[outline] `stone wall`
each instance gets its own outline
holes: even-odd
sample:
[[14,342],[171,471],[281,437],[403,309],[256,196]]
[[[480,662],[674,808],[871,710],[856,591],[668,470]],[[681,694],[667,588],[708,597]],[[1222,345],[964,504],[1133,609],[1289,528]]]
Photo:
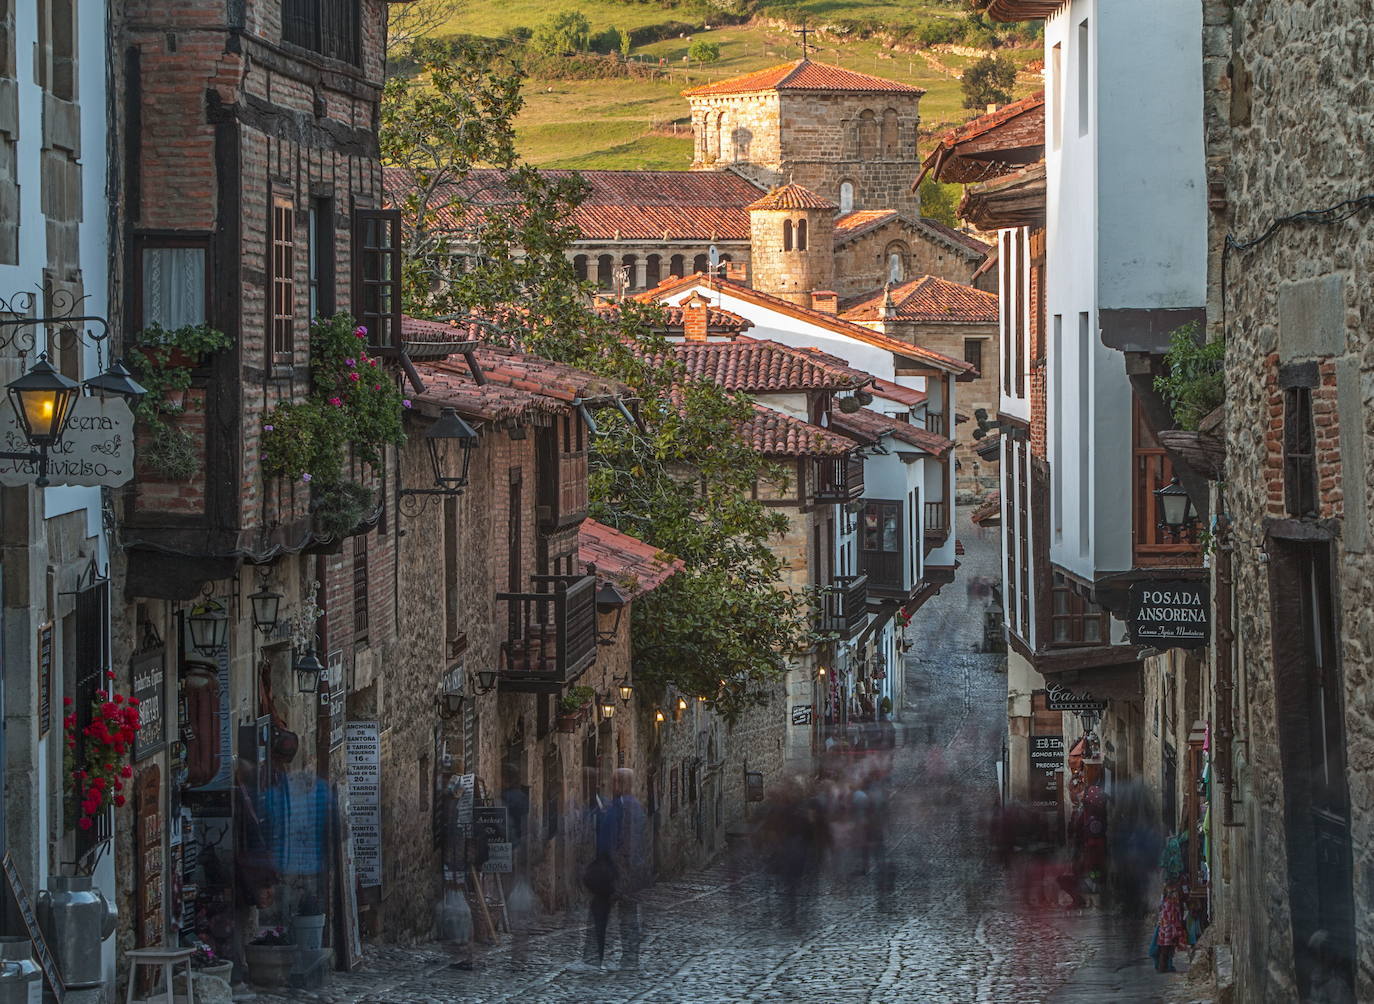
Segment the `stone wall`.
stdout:
[[983,259],[965,248],[957,249],[899,217],[837,247],[836,254],[834,289],[842,297],[854,296],[883,286],[889,279],[889,255],[894,252],[902,255],[903,281],[928,274],[956,282],[973,285],[988,292],[997,293],[997,272],[991,268],[974,283],[973,275]]
[[[802,306],[810,306],[812,290],[829,290],[834,282],[836,261],[833,247],[833,210],[763,210],[750,212],[752,286],[760,291],[784,298]],[[799,228],[805,224],[805,248],[800,247]],[[791,249],[787,247],[786,230],[791,228]]]
[[[1374,999],[1374,792],[1368,765],[1374,761],[1374,726],[1369,717],[1374,630],[1374,562],[1369,549],[1373,417],[1369,280],[1374,251],[1367,209],[1327,226],[1304,224],[1283,228],[1264,244],[1232,254],[1223,291],[1217,253],[1226,234],[1249,241],[1282,215],[1330,206],[1367,190],[1367,137],[1371,124],[1363,71],[1348,56],[1370,45],[1362,5],[1262,0],[1237,8],[1220,0],[1206,0],[1204,36],[1208,173],[1212,210],[1211,335],[1227,337],[1226,506],[1234,526],[1236,690],[1231,697],[1237,732],[1235,814],[1242,827],[1218,829],[1224,882],[1217,897],[1221,931],[1235,953],[1237,1000],[1295,999],[1305,991],[1304,958],[1315,888],[1303,847],[1310,845],[1305,812],[1313,790],[1284,765],[1304,756],[1280,726],[1284,719],[1301,722],[1312,688],[1292,682],[1303,667],[1295,598],[1310,598],[1311,586],[1295,579],[1292,569],[1308,548],[1329,555],[1339,650],[1329,678],[1343,705],[1344,754],[1353,873],[1332,888],[1353,891],[1355,999]],[[1316,427],[1317,518],[1287,518],[1283,492],[1283,384],[1310,383]]]

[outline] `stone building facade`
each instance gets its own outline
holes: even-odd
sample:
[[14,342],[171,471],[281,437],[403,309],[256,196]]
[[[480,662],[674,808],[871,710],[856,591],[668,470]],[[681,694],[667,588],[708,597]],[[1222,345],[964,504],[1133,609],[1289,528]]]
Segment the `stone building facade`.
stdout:
[[[1374,256],[1366,198],[1361,169],[1369,118],[1362,76],[1331,69],[1330,58],[1360,43],[1348,31],[1359,15],[1340,6],[1262,1],[1239,8],[1210,0],[1204,4],[1204,99],[1211,222],[1208,337],[1226,338],[1225,467],[1212,500],[1226,522],[1217,557],[1214,584],[1218,637],[1211,662],[1208,700],[1218,725],[1216,815],[1240,826],[1217,827],[1216,908],[1223,939],[1235,957],[1235,999],[1374,998],[1374,818],[1369,765],[1374,754],[1374,727],[1367,718],[1374,635],[1370,512],[1374,486],[1369,265]],[[1269,229],[1279,217],[1343,205],[1327,216]],[[1277,95],[1306,94],[1300,117]]]

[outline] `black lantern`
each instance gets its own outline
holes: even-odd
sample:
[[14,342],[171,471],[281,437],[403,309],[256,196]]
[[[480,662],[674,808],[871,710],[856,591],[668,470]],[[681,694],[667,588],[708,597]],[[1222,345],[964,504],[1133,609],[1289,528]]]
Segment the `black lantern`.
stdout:
[[293,667],[297,678],[299,693],[316,693],[319,688],[319,683],[327,668],[319,661],[312,647],[297,658]]
[[620,699],[623,703],[628,704],[633,696],[634,688],[628,677],[617,681],[617,688]]
[[1182,533],[1191,528],[1194,519],[1194,515],[1190,497],[1175,475],[1168,484],[1157,489],[1154,493],[1159,502],[1160,510],[1160,527],[1169,531],[1177,539]]
[[254,626],[264,635],[270,635],[278,625],[280,603],[283,597],[281,593],[268,589],[264,580],[257,592],[249,595]]
[[483,669],[476,672],[476,689],[478,693],[486,693],[491,691],[495,686],[498,674],[496,670],[492,669]]
[[193,648],[200,654],[208,656],[215,655],[226,647],[228,627],[228,616],[222,604],[212,598],[206,597],[193,608],[187,619]]
[[601,718],[608,721],[614,717],[616,710],[616,706],[611,695],[608,694],[597,699]]
[[[455,490],[468,484],[468,474],[472,450],[477,446],[478,438],[476,431],[452,408],[443,408],[438,419],[423,433],[433,466],[436,488],[443,490]],[[447,473],[456,468],[460,472],[456,475]]]
[[461,693],[451,691],[440,694],[436,700],[436,709],[440,719],[450,720],[461,714],[466,700],[465,696]]
[[105,372],[97,376],[89,378],[83,384],[91,392],[102,395],[110,394],[126,398],[132,403],[146,394],[147,390],[133,379],[132,375],[121,360],[115,360]]
[[622,592],[611,582],[605,581],[598,586],[595,596],[595,603],[598,617],[605,616],[611,618],[609,629],[602,630],[599,626],[596,632],[598,644],[610,645],[615,642],[624,608],[628,601]]
[[60,441],[72,409],[81,392],[78,384],[55,370],[48,362],[45,353],[27,374],[8,384],[7,389],[16,414],[29,444],[40,449],[50,448]]
[[688,706],[688,704],[684,697],[679,696],[674,705],[674,721],[680,721]]

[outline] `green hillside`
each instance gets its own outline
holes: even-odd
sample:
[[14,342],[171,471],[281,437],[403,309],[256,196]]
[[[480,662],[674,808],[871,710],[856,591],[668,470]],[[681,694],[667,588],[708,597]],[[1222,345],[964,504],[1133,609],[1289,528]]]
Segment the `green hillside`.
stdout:
[[[556,6],[542,0],[469,0],[461,15],[446,26],[448,32],[497,38],[535,27],[553,11],[576,10],[588,17],[593,38],[613,26],[638,38],[669,36],[631,47],[630,59],[659,70],[651,76],[586,80],[550,79],[548,74],[535,74],[526,84],[526,106],[516,123],[521,156],[535,165],[566,168],[683,169],[689,165],[692,151],[687,104],[680,92],[688,87],[764,68],[801,56],[800,39],[786,23],[762,15],[745,24],[677,31],[712,21],[700,8],[608,0],[572,0]],[[915,41],[898,46],[872,33],[891,27],[909,33],[933,21],[959,23],[962,6],[931,0],[897,3],[832,0],[801,0],[788,6],[787,21],[794,21],[801,10],[821,33],[810,44],[812,58],[926,88],[921,104],[923,133],[939,132],[972,116],[963,107],[958,73],[972,61],[971,57],[917,48]],[[706,38],[720,46],[720,60],[707,66],[687,65],[685,58],[692,38]],[[1041,58],[1039,47],[1000,49],[1022,65]],[[1032,75],[1023,73],[1018,94],[1037,86]]]

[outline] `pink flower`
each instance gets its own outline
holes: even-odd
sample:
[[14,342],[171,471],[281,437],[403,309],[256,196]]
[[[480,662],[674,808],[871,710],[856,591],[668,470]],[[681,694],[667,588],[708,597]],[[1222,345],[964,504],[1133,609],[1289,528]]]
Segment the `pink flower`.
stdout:
[[309,483],[312,479],[312,475],[309,473],[304,473],[300,476],[303,483]]
[[369,366],[376,367],[378,364],[376,359],[368,359]]
[[365,326],[359,325],[354,330],[355,336],[359,339],[364,339],[367,334],[367,330]]
[[78,822],[78,826],[83,830],[87,830],[91,829],[93,824],[91,819],[88,817],[83,817]]
[[341,397],[333,397],[328,400],[330,404],[336,407],[342,407],[343,403]]
[[375,386],[374,384],[374,391],[379,391],[381,390],[381,386],[380,384],[376,384]]
[[359,374],[357,372],[349,373],[349,377],[352,382],[358,382],[360,378]]
[[408,409],[412,408],[412,401],[409,399],[403,399],[402,402],[403,407]]
[[268,424],[263,427],[265,432],[270,432],[274,431],[274,425]]

